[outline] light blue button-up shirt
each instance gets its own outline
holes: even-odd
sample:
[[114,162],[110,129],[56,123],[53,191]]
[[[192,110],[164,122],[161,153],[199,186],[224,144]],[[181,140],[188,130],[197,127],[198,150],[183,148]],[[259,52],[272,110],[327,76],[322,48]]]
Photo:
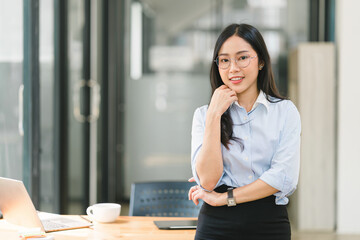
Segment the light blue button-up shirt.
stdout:
[[[229,150],[222,145],[221,147],[223,160],[223,173],[216,186],[216,187],[224,184],[228,186],[239,187],[249,184],[258,179],[262,180],[271,186],[279,190],[279,192],[275,193],[277,205],[285,205],[289,202],[287,196],[291,195],[295,190],[298,182],[300,159],[300,142],[301,124],[299,112],[293,103],[289,100],[284,100],[276,102],[269,102],[266,98],[264,93],[261,91],[251,111],[248,112],[235,101],[230,107],[230,112],[233,122],[233,136],[242,139],[244,149],[242,150],[238,142],[231,140],[229,146]],[[197,174],[195,165],[198,154],[202,146],[205,128],[206,113],[209,105],[206,105],[196,109],[193,120],[191,149],[192,169],[193,175],[198,185],[200,185],[200,181]],[[278,99],[270,98],[277,101]]]

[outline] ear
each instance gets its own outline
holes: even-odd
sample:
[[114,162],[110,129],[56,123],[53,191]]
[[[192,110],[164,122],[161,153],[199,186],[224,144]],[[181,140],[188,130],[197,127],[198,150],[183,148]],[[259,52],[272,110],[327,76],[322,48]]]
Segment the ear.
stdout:
[[259,70],[262,70],[265,64],[261,59],[259,62]]

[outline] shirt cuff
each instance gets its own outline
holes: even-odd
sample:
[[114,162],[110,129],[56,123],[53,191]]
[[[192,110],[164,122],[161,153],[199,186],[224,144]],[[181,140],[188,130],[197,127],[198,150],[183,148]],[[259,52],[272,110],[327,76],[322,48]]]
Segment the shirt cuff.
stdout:
[[261,177],[260,175],[260,179],[272,187],[280,191],[275,194],[276,197],[281,199],[282,198],[286,197],[285,183],[286,181],[286,174],[277,172],[276,174],[271,174],[270,170],[269,172],[265,172]]

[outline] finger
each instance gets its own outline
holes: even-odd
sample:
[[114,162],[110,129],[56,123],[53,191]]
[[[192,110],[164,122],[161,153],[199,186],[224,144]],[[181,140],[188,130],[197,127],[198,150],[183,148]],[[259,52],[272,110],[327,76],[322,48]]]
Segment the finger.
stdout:
[[230,96],[237,96],[237,95],[236,91],[232,90],[231,90],[230,94],[232,95]]
[[190,188],[188,194],[188,199],[191,200],[192,200],[191,197],[193,191],[192,188]]
[[188,195],[189,200],[191,200],[192,191],[193,193],[192,186],[189,190]]
[[188,179],[188,182],[195,182],[195,178],[194,177],[190,177],[192,178]]
[[194,197],[197,195],[198,191],[199,190],[196,190],[192,192],[191,195],[191,200],[196,204],[195,200],[194,202]]
[[189,200],[193,200],[191,198],[192,193],[198,189],[197,186],[194,186],[190,188],[188,193],[189,199]]
[[[224,87],[220,87],[216,89],[214,93],[214,94],[218,94],[226,90],[226,88]],[[223,84],[223,86],[224,86],[224,85]]]
[[217,90],[220,91],[222,92],[225,91],[225,92],[232,91],[232,89],[225,85],[222,86],[226,86]]
[[196,193],[192,193],[192,197],[191,198],[193,199],[191,199],[194,203],[196,206],[196,201],[194,200],[195,194]]
[[233,90],[229,88],[227,89],[221,90],[223,91],[227,94],[232,94],[230,95],[235,94],[237,93]]
[[201,189],[199,189],[192,194],[192,198],[193,202],[197,205],[199,204],[199,199],[202,199],[204,196],[204,191]]
[[217,90],[216,94],[215,92],[214,94],[214,98],[221,98],[219,99],[227,98],[229,96],[233,95],[232,90],[230,89],[220,89],[222,90]]
[[239,101],[238,100],[237,96],[232,96],[231,99],[232,103],[233,102]]
[[203,198],[202,197],[202,193],[200,191],[196,192],[196,193],[193,197],[193,201],[197,206],[199,203],[199,199]]

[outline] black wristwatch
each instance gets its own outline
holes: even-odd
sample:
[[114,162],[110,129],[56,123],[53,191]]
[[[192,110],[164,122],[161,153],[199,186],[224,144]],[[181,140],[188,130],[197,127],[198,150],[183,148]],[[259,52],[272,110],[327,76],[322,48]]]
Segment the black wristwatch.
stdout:
[[227,193],[228,193],[227,202],[228,207],[236,206],[236,202],[234,197],[233,194],[233,188],[228,188]]

